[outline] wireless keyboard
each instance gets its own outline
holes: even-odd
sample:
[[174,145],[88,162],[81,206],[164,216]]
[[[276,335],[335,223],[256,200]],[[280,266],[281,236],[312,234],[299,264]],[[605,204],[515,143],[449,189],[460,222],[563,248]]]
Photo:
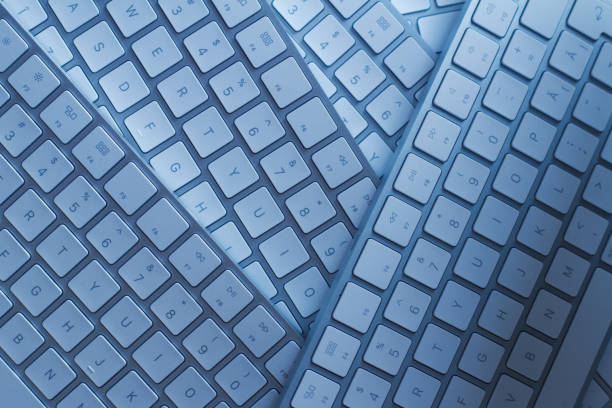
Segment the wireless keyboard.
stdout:
[[0,239],[0,393],[5,407],[147,407],[164,404],[180,407],[208,405],[220,408],[231,406],[269,407],[275,402],[302,338],[293,330],[171,194],[122,139],[118,137],[27,34],[0,5],[0,211],[3,215]]
[[215,0],[204,4],[202,0],[106,1],[81,0],[73,11],[75,1],[3,0],[15,14],[96,105],[108,112],[107,116],[171,190],[178,194],[186,207],[259,288],[304,335],[327,292],[330,283],[379,182],[283,30],[278,26],[267,3],[256,0],[233,1]]
[[578,407],[585,383],[596,391],[585,393],[610,399],[610,345],[608,332],[612,324],[612,240],[611,236],[612,190],[612,4],[599,0],[482,0],[468,2],[457,31],[431,80],[431,86],[402,141],[401,147],[359,234],[330,291],[329,302],[320,312],[279,405],[298,408],[349,407],[450,407]]
[[410,119],[416,100],[415,95],[427,80],[427,75],[434,66],[435,53],[431,52],[413,28],[405,24],[403,18],[388,1],[364,0],[272,0],[271,4],[284,23],[285,30],[289,32],[301,51],[302,55],[351,134],[356,140],[377,175],[382,177],[405,125]]

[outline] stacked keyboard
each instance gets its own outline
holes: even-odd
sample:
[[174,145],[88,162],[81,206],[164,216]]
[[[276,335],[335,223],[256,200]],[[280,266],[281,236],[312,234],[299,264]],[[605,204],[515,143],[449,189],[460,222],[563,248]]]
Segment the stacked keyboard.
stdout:
[[119,138],[30,37],[0,5],[0,211],[3,216],[0,234],[0,391],[3,407],[93,407],[208,406],[273,406],[301,344],[301,337],[293,330],[197,223],[123,140]]
[[87,96],[149,164],[168,188],[178,194],[186,207],[255,284],[304,335],[326,295],[328,287],[375,190],[377,179],[284,31],[278,25],[268,4],[256,0],[226,1],[178,0],[125,2],[121,0],[98,2],[82,0],[75,10],[73,1],[4,0],[7,6]]
[[449,43],[420,106],[400,144],[397,156],[347,259],[336,278],[327,304],[320,312],[279,406],[299,407],[351,407],[549,407],[605,406],[611,397],[610,330],[612,323],[612,243],[610,222],[612,211],[612,4],[599,0],[473,0],[466,5],[458,30]]

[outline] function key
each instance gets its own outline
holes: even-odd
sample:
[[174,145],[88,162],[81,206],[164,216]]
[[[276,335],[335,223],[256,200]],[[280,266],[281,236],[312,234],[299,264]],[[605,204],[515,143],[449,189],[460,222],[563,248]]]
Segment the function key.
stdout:
[[60,81],[51,71],[48,67],[37,55],[32,56],[18,68],[8,77],[8,81],[12,86],[23,98],[28,104],[32,108],[36,107],[60,85]]
[[246,0],[236,1],[231,3],[226,0],[211,0],[217,10],[223,19],[225,23],[229,28],[233,28],[257,12],[261,9],[259,2],[261,0]]
[[54,133],[58,137],[62,143],[68,143],[92,121],[92,117],[87,111],[69,91],[65,91],[52,102],[41,112],[40,117],[45,123]]
[[353,27],[362,38],[376,54],[380,53],[388,46],[399,36],[403,33],[404,29],[403,25],[399,22],[384,4],[378,1],[365,13],[353,23]]
[[72,152],[82,165],[86,167],[90,174],[96,179],[100,179],[120,161],[125,155],[121,149],[106,132],[103,128],[97,127],[84,138],[73,148]]
[[359,340],[339,330],[332,326],[327,326],[319,341],[318,345],[312,357],[312,362],[317,365],[339,376],[346,376],[361,344]]
[[126,395],[131,395],[135,396],[127,401],[131,405],[141,407],[151,407],[158,399],[157,395],[154,392],[139,376],[135,371],[130,371],[110,389],[106,394],[107,398],[117,407],[125,407]]
[[128,215],[132,215],[156,193],[157,189],[151,182],[133,162],[131,162],[118,172],[105,184],[104,188]]
[[0,20],[0,51],[3,57],[0,63],[0,72],[6,71],[28,48],[27,44],[5,20]]
[[227,270],[221,274],[207,287],[202,291],[201,296],[212,309],[221,317],[224,322],[228,322],[244,309],[254,297],[238,278],[231,271]]
[[504,37],[508,29],[517,10],[518,6],[513,0],[481,0],[472,17],[472,21],[478,25],[499,37]]
[[27,31],[32,29],[47,19],[47,15],[43,8],[38,0],[7,0],[2,3],[15,18],[20,25]]
[[340,385],[329,379],[311,370],[306,370],[291,401],[292,407],[299,408],[331,408],[340,390]]
[[254,68],[258,68],[271,60],[286,50],[287,47],[274,26],[268,17],[263,17],[243,30],[236,34],[236,39]]

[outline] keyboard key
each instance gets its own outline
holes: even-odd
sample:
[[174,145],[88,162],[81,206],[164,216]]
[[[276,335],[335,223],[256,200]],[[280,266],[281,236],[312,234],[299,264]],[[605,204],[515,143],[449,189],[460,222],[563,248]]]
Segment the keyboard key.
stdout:
[[424,239],[419,238],[416,243],[408,260],[404,268],[404,274],[433,289],[437,287],[446,268],[450,261],[451,256],[448,252]]
[[395,323],[412,332],[416,332],[427,311],[431,299],[430,296],[411,286],[403,282],[398,282],[383,314],[384,318]]
[[193,72],[190,67],[184,67],[165,79],[156,86],[158,90],[175,117],[180,118],[209,99],[208,96],[201,84]]
[[520,213],[514,208],[492,196],[488,196],[485,200],[477,217],[473,225],[473,230],[477,233],[500,245],[505,245],[508,240]]
[[64,351],[70,351],[75,347],[90,333],[94,330],[94,326],[73,303],[69,299],[53,311],[43,322],[43,326]]
[[[313,98],[290,113],[286,116],[287,120],[302,144],[307,149],[315,145],[322,140],[336,132],[337,128],[336,124],[329,114],[319,98]],[[311,119],[316,116],[319,119],[313,123]]]
[[534,381],[538,381],[542,374],[548,359],[552,350],[551,346],[523,331],[519,336],[508,359],[507,366],[511,369],[521,374]]
[[163,198],[156,203],[141,216],[137,221],[138,226],[161,252],[171,246],[189,227],[188,223],[168,201],[167,199]]
[[345,287],[337,303],[332,316],[335,320],[344,324],[362,333],[367,331],[376,313],[381,300],[380,297],[349,281]]
[[12,157],[17,157],[28,147],[42,134],[41,130],[23,109],[18,105],[12,105],[0,118],[0,128],[3,129],[3,136],[0,140],[0,142]]
[[255,308],[233,327],[233,331],[248,349],[258,358],[262,357],[266,353],[285,336],[286,332],[261,305]]
[[588,270],[590,266],[589,262],[576,254],[564,248],[559,248],[554,258],[546,276],[546,282],[567,294],[570,296],[576,296],[578,293],[587,275]]
[[150,90],[145,83],[132,62],[128,61],[119,66],[109,73],[99,79],[99,83],[111,102],[117,112],[122,113],[132,106],[146,97],[150,94]]
[[452,246],[456,246],[471,215],[470,211],[441,195],[435,203],[424,227],[425,231]]
[[[76,378],[76,374],[62,358],[57,353],[54,349],[50,348],[41,355],[25,369],[25,374],[36,386],[46,398],[51,399],[60,393],[64,389]],[[52,373],[52,376],[47,373]]]
[[[494,390],[489,403],[493,406],[502,408],[527,407],[534,391],[531,388],[524,384],[507,375],[501,375]],[[507,401],[511,395],[511,401]]]
[[341,23],[332,15],[328,15],[317,24],[314,28],[304,35],[303,40],[320,59],[327,66],[331,66],[355,44],[355,40],[347,31]]
[[458,364],[459,369],[487,383],[491,382],[504,354],[504,348],[492,341],[478,334],[472,334],[463,353],[462,357]]
[[100,179],[118,163],[125,155],[121,149],[106,132],[102,127],[96,127],[71,150],[73,154],[96,180]]
[[357,174],[363,169],[359,161],[354,153],[349,146],[345,139],[339,138],[312,155],[312,160],[330,188],[335,188],[344,183]]
[[340,389],[338,384],[319,374],[310,370],[306,370],[295,393],[291,402],[292,406],[296,408],[331,408]]
[[231,271],[226,270],[201,292],[201,296],[212,309],[221,317],[224,322],[228,322],[244,309],[252,300],[253,296]]
[[307,0],[297,4],[292,0],[272,0],[272,5],[292,28],[296,32],[301,30],[321,12],[324,8],[323,2],[322,4],[320,0]]
[[122,266],[118,270],[119,274],[123,279],[134,291],[140,299],[145,299],[149,296],[166,281],[170,277],[170,273],[166,269],[149,249],[143,248],[135,254]]
[[512,21],[518,7],[516,3],[511,0],[494,0],[492,1],[480,1],[472,17],[473,22],[486,30],[499,37],[504,37]]
[[228,222],[212,232],[211,236],[221,248],[236,264],[241,262],[252,254],[252,250],[249,246],[234,222]]
[[14,273],[30,259],[30,255],[7,229],[2,229],[0,232],[0,256],[2,268],[0,268],[0,280],[5,281],[9,279]]
[[554,154],[556,159],[560,160],[581,173],[586,171],[597,148],[599,141],[595,136],[570,122],[565,129]]
[[286,134],[285,130],[270,107],[267,102],[262,102],[234,120],[234,123],[251,150],[256,153],[262,150]]
[[3,58],[0,64],[0,72],[5,72],[28,48],[27,44],[4,19],[0,23],[0,36],[9,40],[7,41],[3,41],[0,46],[0,50],[2,51]]
[[54,26],[50,26],[39,33],[35,35],[35,39],[41,47],[58,66],[62,66],[64,65],[73,59],[73,55],[62,38],[57,30]]
[[448,174],[444,184],[444,189],[454,194],[470,203],[475,204],[479,197],[489,175],[489,169],[485,166],[462,154],[458,154]]
[[74,167],[51,141],[47,140],[40,146],[21,163],[24,168],[44,192],[48,193],[52,190],[73,171]]
[[87,0],[79,2],[77,6],[73,8],[72,5],[68,4],[60,0],[50,0],[49,5],[66,31],[70,33],[95,17],[99,14],[99,10],[93,0]]
[[54,271],[57,276],[63,277],[69,272],[82,260],[87,256],[88,252],[78,239],[63,225],[61,225],[52,232],[37,246],[36,251]]
[[530,207],[517,236],[518,241],[535,250],[543,255],[548,255],[552,247],[558,233],[561,227],[562,222],[537,207]]
[[228,27],[232,28],[239,24],[254,14],[262,8],[257,0],[245,0],[232,5],[225,0],[211,0],[214,5]]
[[[413,367],[408,367],[402,378],[401,382],[392,401],[403,408],[415,407],[420,408],[431,407],[440,386],[440,381],[432,377]],[[416,388],[420,391],[417,393],[413,392]]]
[[488,331],[500,337],[505,340],[510,340],[522,315],[523,307],[520,303],[497,291],[492,291],[482,312],[478,321],[478,325]]
[[243,30],[236,34],[236,39],[239,44],[254,68],[259,68],[286,50],[286,46],[276,29],[268,17],[264,17],[253,23]]
[[316,267],[312,267],[291,280],[284,285],[285,290],[291,299],[298,311],[303,317],[307,317],[318,311],[329,289],[329,286]]
[[107,22],[100,22],[74,39],[74,44],[77,49],[85,61],[90,70],[95,73],[101,70],[122,56],[125,52],[121,44],[116,37]]
[[543,267],[542,263],[536,259],[513,247],[507,256],[498,278],[498,283],[525,298],[529,297]]
[[441,373],[446,373],[455,354],[460,342],[459,338],[443,329],[433,324],[428,324],[422,336],[419,344],[414,354],[414,358],[418,361]]
[[496,177],[492,185],[493,189],[501,193],[515,201],[521,204],[525,202],[530,192],[534,182],[538,174],[538,169],[530,165],[513,155],[507,154],[499,169]]
[[527,111],[523,117],[514,135],[512,142],[512,147],[525,154],[538,162],[542,162],[546,156],[557,130],[554,126]]
[[475,408],[480,407],[485,395],[485,391],[473,384],[465,380],[458,376],[453,376],[451,379],[443,397],[440,403],[440,408],[451,408],[457,404],[462,404],[467,408]]
[[480,300],[480,296],[474,292],[452,281],[448,281],[439,299],[434,312],[435,317],[463,331],[467,329]]
[[173,380],[164,390],[166,394],[178,407],[193,407],[198,406],[192,404],[204,404],[204,406],[214,399],[216,392],[199,374],[193,367],[189,367]]
[[387,327],[382,325],[378,325],[372,337],[363,357],[364,361],[386,372],[391,375],[397,374],[411,344],[411,340],[403,336]]
[[372,132],[358,144],[363,154],[378,177],[383,177],[387,169],[387,165],[393,156],[393,152],[389,146],[376,132]]
[[551,207],[564,214],[568,212],[580,185],[580,179],[552,164],[547,170],[536,193],[536,199],[541,202]]
[[357,101],[362,101],[380,84],[384,81],[386,77],[384,73],[363,50],[359,50],[354,54],[335,71],[334,75],[338,79]]
[[202,27],[184,39],[184,44],[202,73],[208,72],[235,54],[235,52],[217,23],[213,21]]
[[261,75],[261,79],[264,84],[279,108],[285,108],[312,90],[312,86],[306,77],[294,58],[290,57],[279,63]]
[[382,405],[391,386],[388,382],[373,374],[359,367],[356,371],[343,399],[343,404],[350,408],[380,408]]
[[371,117],[375,120],[389,137],[401,130],[408,121],[413,111],[413,107],[409,102],[395,86],[391,85],[384,90],[366,106],[366,110]]
[[[593,40],[597,39],[603,34],[610,36],[611,31],[610,26],[610,5],[597,0],[578,0],[574,6],[567,22],[571,26]],[[602,12],[599,14],[598,7],[602,7]]]
[[260,91],[244,66],[241,62],[236,62],[209,80],[209,84],[221,102],[228,113],[232,113],[259,95]]
[[216,182],[221,188],[226,197],[231,198],[257,181],[259,176],[243,151],[240,147],[236,147],[225,154],[208,165],[208,168]]
[[503,65],[511,69],[529,79],[534,78],[546,51],[546,45],[524,31],[517,28],[514,32],[501,61]]
[[[107,398],[118,408],[127,408],[132,404],[144,408],[149,408],[157,401],[158,397],[154,392],[139,376],[135,371],[130,371],[111,388],[106,393]],[[126,395],[132,395],[134,396],[126,399]]]
[[414,146],[420,150],[443,162],[447,160],[459,135],[461,128],[454,123],[432,111],[428,111],[414,141]]
[[476,240],[472,238],[468,238],[465,243],[460,255],[454,268],[454,274],[467,280],[482,288],[486,287],[499,259],[499,253]]
[[220,259],[198,235],[193,235],[188,239],[176,250],[170,255],[169,260],[173,265],[192,286],[196,286],[218,267],[221,263]]
[[135,350],[132,356],[136,362],[149,376],[157,385],[164,379],[184,361],[184,357],[179,352],[167,339],[161,332],[157,331],[151,337]]
[[201,171],[195,162],[192,156],[182,142],[177,142],[150,159],[150,164],[153,168],[160,179],[172,192],[177,190],[201,174]]
[[38,56],[35,55],[30,57],[8,77],[8,81],[11,85],[27,103],[32,108],[36,107],[56,89],[60,86],[60,81],[51,71],[48,67]]
[[69,281],[68,285],[81,301],[92,313],[98,310],[120,290],[119,286],[97,261],[93,260],[85,267],[73,278]]
[[17,313],[6,322],[0,329],[0,347],[16,364],[20,364],[24,361],[44,343],[44,339],[26,318],[21,313]]
[[35,265],[26,272],[11,286],[10,290],[28,310],[34,316],[38,316],[46,310],[63,292],[57,285],[45,272],[39,265]]
[[403,26],[382,3],[376,3],[365,13],[353,23],[353,28],[362,38],[376,54],[380,53],[392,43],[398,36],[402,34],[404,30]]
[[[423,49],[413,37],[409,37],[384,58],[384,63],[387,66],[406,88],[412,88],[418,82],[433,68],[435,64],[433,60]],[[407,66],[406,61],[410,61],[410,66]]]
[[8,221],[12,224],[26,241],[31,242],[37,237],[49,226],[55,221],[56,216],[53,212],[34,190],[30,189],[24,193],[4,211],[4,215]]
[[100,321],[104,326],[123,347],[127,348],[137,340],[152,324],[151,320],[147,316],[128,296],[124,296],[110,309],[101,317]]
[[291,341],[284,346],[264,364],[266,368],[283,386],[289,377],[289,371],[300,350],[296,343]]
[[188,326],[202,313],[202,309],[198,304],[185,290],[179,283],[175,283],[151,304],[151,309],[156,316],[160,319],[172,334],[176,335],[182,332]]
[[374,196],[375,188],[372,182],[369,178],[364,178],[351,186],[342,192],[338,194],[337,198],[344,211],[350,219],[353,226],[358,227],[365,212],[369,208],[369,204]]
[[58,137],[62,143],[68,143],[88,125],[92,121],[92,117],[70,92],[65,91],[52,102],[41,112],[40,117],[54,133]]
[[349,248],[352,237],[348,230],[343,223],[338,222],[311,240],[311,244],[320,259],[328,272],[333,273],[339,270],[341,264]]
[[484,78],[487,74],[499,49],[499,45],[485,36],[471,28],[466,30],[453,58],[453,62],[480,78]]
[[339,376],[345,377],[357,353],[360,344],[359,340],[331,326],[327,326],[312,357],[312,362],[317,365]]
[[266,384],[266,380],[263,376],[257,369],[243,354],[239,354],[215,375],[215,380],[237,405],[242,405]]
[[537,295],[529,313],[527,317],[526,322],[529,326],[545,334],[549,337],[554,339],[558,338],[570,312],[571,308],[571,304],[545,290],[541,290]]
[[495,74],[483,99],[483,105],[498,113],[502,116],[513,121],[516,117],[526,95],[528,90],[528,86],[502,71],[497,71]]
[[87,239],[110,264],[114,264],[116,262],[138,242],[138,238],[130,228],[115,212],[111,212],[93,227],[86,235]]
[[[530,2],[525,8],[521,17],[520,22],[542,36],[548,39],[552,38],[553,35],[566,8],[567,0],[558,1],[553,4],[549,4],[546,0],[536,0]],[[545,14],[546,18],[542,18]]]
[[381,211],[373,228],[374,232],[386,238],[403,247],[407,246],[421,217],[421,212],[412,206],[398,199],[393,196],[389,196],[386,201]]
[[167,32],[165,28],[160,26],[149,33],[132,44],[132,48],[134,52],[149,76],[153,78],[166,70],[178,62],[182,59],[182,55]]
[[58,194],[54,200],[55,203],[77,228],[81,228],[85,225],[107,205],[104,200],[82,176],[79,176]]
[[542,75],[535,91],[531,99],[531,106],[554,119],[558,121],[563,118],[572,99],[575,88],[572,84],[547,71]]
[[606,233],[609,221],[583,206],[578,206],[573,216],[570,221],[564,236],[565,241],[581,249],[590,255],[594,255],[597,251]]
[[612,113],[612,109],[609,104],[612,100],[612,93],[606,91],[596,86],[589,82],[585,86],[577,102],[573,112],[573,117],[593,128],[599,131],[604,131],[607,124]]
[[[568,31],[562,31],[558,39],[553,52],[550,57],[549,64],[570,77],[576,80],[581,79],[594,47]],[[546,6],[548,14],[548,7]]]
[[293,143],[286,143],[271,153],[260,160],[260,164],[272,182],[274,186],[279,193],[283,193],[306,178],[311,174],[310,170]]
[[122,208],[129,216],[134,213],[157,192],[156,188],[142,173],[134,163],[129,163],[117,173],[105,184],[104,188]]
[[227,336],[211,319],[207,319],[183,340],[183,345],[193,356],[205,370],[210,370],[216,366],[223,358],[233,350],[235,346]]
[[157,19],[157,15],[147,1],[143,0],[136,0],[126,8],[124,4],[119,0],[113,0],[105,6],[113,19],[121,31],[124,37],[128,38],[149,24]]

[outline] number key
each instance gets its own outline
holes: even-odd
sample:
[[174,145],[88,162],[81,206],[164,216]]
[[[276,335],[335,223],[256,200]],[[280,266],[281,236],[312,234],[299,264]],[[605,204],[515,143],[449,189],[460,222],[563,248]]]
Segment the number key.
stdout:
[[426,232],[436,237],[450,245],[456,246],[471,215],[470,211],[443,196],[440,196],[432,209],[424,228]]
[[110,264],[114,264],[130,249],[138,242],[138,238],[129,227],[115,212],[111,212],[93,227],[85,236],[88,240]]
[[156,300],[151,305],[151,309],[155,314],[164,324],[173,335],[178,335],[202,313],[202,309],[198,304],[185,290],[179,283],[175,283]]

